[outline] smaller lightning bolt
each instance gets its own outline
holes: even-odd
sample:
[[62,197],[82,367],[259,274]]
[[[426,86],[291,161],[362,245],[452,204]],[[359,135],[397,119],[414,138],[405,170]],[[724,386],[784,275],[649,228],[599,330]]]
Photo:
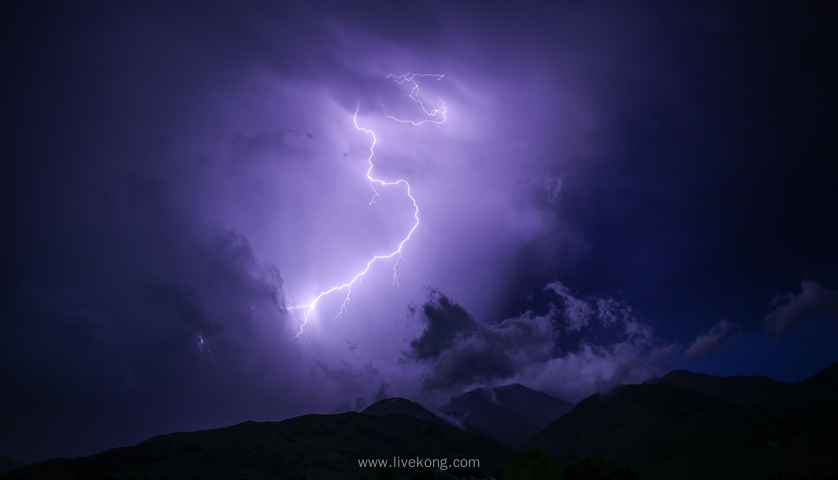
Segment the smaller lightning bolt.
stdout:
[[[391,252],[374,256],[365,264],[364,268],[348,281],[320,293],[308,304],[288,307],[288,310],[302,310],[304,314],[303,322],[298,333],[295,337],[302,335],[308,320],[321,298],[335,292],[345,290],[346,294],[336,317],[340,317],[347,309],[346,307],[350,299],[352,286],[361,281],[363,277],[376,261],[396,258],[393,268],[393,284],[398,285],[397,267],[401,257],[403,246],[410,238],[419,225],[419,208],[416,200],[412,193],[410,185],[406,180],[387,181],[375,177],[373,160],[377,138],[375,132],[358,124],[358,115],[361,104],[357,104],[353,120],[355,128],[370,135],[373,139],[369,149],[368,166],[366,176],[373,193],[370,205],[374,204],[379,198],[377,187],[403,185],[413,205],[413,213],[414,223],[406,235]],[[386,77],[390,78],[400,85],[406,82],[413,85],[409,97],[420,106],[428,117],[420,121],[404,120],[388,114],[384,111],[385,116],[392,120],[417,126],[427,123],[443,124],[446,120],[445,114],[447,110],[444,102],[440,108],[429,110],[422,100],[418,99],[419,88],[415,81],[415,77],[432,77],[440,80],[444,76],[440,74],[415,74],[397,75],[391,74]]]
[[204,337],[200,333],[197,336],[197,342],[200,352],[208,352],[213,362],[217,364],[218,366],[224,368],[220,364],[216,359],[212,351],[206,344]]
[[408,123],[417,126],[427,123],[444,124],[446,120],[447,105],[443,102],[439,108],[429,110],[423,101],[417,97],[419,90],[415,77],[428,77],[435,78],[438,82],[445,76],[442,74],[415,74],[398,75],[390,74],[386,76],[400,85],[406,83],[412,84],[412,89],[408,96],[416,103],[417,102],[428,117],[420,121],[404,120],[388,114],[385,109],[384,105],[381,105],[386,117],[392,120],[402,123]]

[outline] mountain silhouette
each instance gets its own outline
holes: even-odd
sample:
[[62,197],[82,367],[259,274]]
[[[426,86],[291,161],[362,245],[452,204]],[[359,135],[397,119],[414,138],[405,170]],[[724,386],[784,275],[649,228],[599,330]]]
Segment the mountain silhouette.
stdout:
[[83,458],[51,460],[14,469],[2,476],[3,480],[40,479],[138,479],[151,478],[190,479],[298,479],[429,478],[435,466],[396,468],[360,467],[358,459],[446,459],[450,467],[453,459],[479,459],[481,471],[499,477],[513,455],[509,445],[520,445],[519,450],[537,449],[549,454],[560,468],[576,460],[605,458],[631,468],[643,479],[727,479],[838,478],[838,463],[834,459],[838,446],[838,365],[833,365],[806,380],[787,384],[763,377],[719,377],[679,370],[643,384],[620,386],[607,393],[591,395],[572,408],[567,403],[518,384],[475,390],[454,398],[441,410],[468,428],[468,432],[446,422],[415,402],[402,398],[384,399],[359,412],[330,415],[305,415],[278,422],[248,422],[224,428],[158,436],[131,447],[117,448]]
[[439,410],[455,418],[467,430],[487,435],[506,445],[515,447],[526,441],[550,423],[572,409],[573,405],[543,393],[518,384],[513,384],[499,387],[475,389],[452,399]]
[[744,405],[771,407],[784,407],[814,405],[831,405],[838,404],[838,362],[807,379],[798,382],[784,383],[761,376],[735,376],[723,377],[681,370],[675,370],[661,378],[648,381],[646,383],[661,382],[695,391],[716,398]]
[[580,458],[600,457],[611,458],[634,469],[641,478],[652,479],[676,478],[683,479],[763,479],[783,475],[838,475],[838,463],[834,459],[834,452],[838,451],[838,406],[825,400],[836,388],[835,365],[806,380],[788,385],[762,377],[722,377],[678,371],[653,382],[618,387],[605,394],[596,394],[584,399],[571,411],[548,426],[521,448],[538,448],[552,456],[559,466]]
[[17,468],[24,466],[24,464],[22,463],[2,455],[0,455],[0,475]]
[[[304,477],[308,479],[342,479],[377,478],[381,468],[359,467],[358,459],[448,459],[449,464],[455,459],[480,459],[480,469],[499,475],[512,453],[508,448],[487,437],[464,431],[449,424],[402,415],[372,415],[354,412],[333,415],[305,415],[278,422],[249,422],[218,429],[158,436],[131,447],[117,448],[79,459],[55,459],[17,469],[6,474],[4,480],[27,479],[127,478],[244,479],[283,479]],[[433,473],[434,467],[393,470],[400,476]]]
[[361,413],[372,415],[407,415],[426,420],[447,423],[436,415],[419,404],[403,398],[395,397],[381,400],[365,408]]

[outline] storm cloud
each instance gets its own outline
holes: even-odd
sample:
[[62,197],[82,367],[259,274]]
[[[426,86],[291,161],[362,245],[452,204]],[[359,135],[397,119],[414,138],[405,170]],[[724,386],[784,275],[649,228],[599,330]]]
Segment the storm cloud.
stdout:
[[413,340],[404,355],[407,363],[423,366],[422,385],[424,389],[454,394],[479,385],[503,384],[518,381],[559,397],[575,401],[598,391],[605,391],[619,384],[640,382],[665,371],[672,359],[681,349],[680,345],[666,343],[657,338],[652,327],[636,317],[629,306],[613,298],[576,296],[560,282],[553,282],[545,288],[561,301],[551,303],[544,313],[538,314],[532,311],[492,324],[480,323],[461,307],[439,291],[430,291],[428,300],[413,313],[425,326],[421,335]]
[[[735,318],[744,330],[786,334],[818,315],[835,315],[834,291],[806,281],[801,292],[780,297],[766,317],[763,301],[807,275],[829,286],[837,283],[833,231],[838,230],[834,193],[836,138],[830,127],[835,109],[831,17],[813,6],[774,4],[755,9],[717,1],[635,5],[614,1],[494,3],[476,7],[460,3],[334,2],[252,2],[200,4],[86,2],[51,5],[19,1],[4,10],[6,151],[0,170],[3,216],[0,331],[0,453],[24,461],[89,454],[159,434],[355,407],[386,394],[429,399],[484,385],[518,382],[569,399],[662,373],[668,366],[691,367],[679,350],[700,332],[689,352],[710,350],[730,334],[706,319]],[[299,307],[359,273],[372,256],[391,252],[414,223],[404,184],[373,190],[367,177],[372,152],[373,173],[386,181],[408,180],[419,209],[419,225],[397,259],[377,262],[351,289],[324,296],[308,317]],[[408,84],[398,84],[388,74],[433,73],[417,82],[419,99],[430,109],[446,105],[446,123],[416,126],[386,117],[422,118]],[[799,354],[799,376],[816,368]]]

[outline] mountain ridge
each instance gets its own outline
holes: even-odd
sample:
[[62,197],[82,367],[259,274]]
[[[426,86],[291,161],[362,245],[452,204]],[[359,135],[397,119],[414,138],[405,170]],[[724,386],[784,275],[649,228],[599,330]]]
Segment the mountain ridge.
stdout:
[[813,405],[826,405],[838,403],[838,363],[835,363],[807,378],[796,382],[782,382],[763,376],[719,376],[682,370],[674,370],[661,377],[643,383],[665,383],[685,388],[716,398],[740,404],[774,408]]
[[460,423],[465,430],[485,434],[506,445],[516,447],[526,441],[551,422],[570,410],[574,405],[544,393],[516,383],[497,387],[475,389],[453,398],[439,409]]
[[365,408],[361,413],[371,415],[407,415],[426,420],[444,423],[448,423],[429,410],[418,403],[401,397],[390,397],[378,401]]
[[[671,478],[763,479],[780,475],[838,475],[838,467],[831,457],[838,448],[838,389],[838,364],[833,364],[802,381],[786,383],[759,376],[719,377],[679,369],[639,385],[622,385],[608,392],[591,395],[557,416],[516,447],[541,449],[551,455],[559,466],[580,458],[608,457],[632,468],[648,480]],[[330,415],[308,414],[276,422],[245,422],[219,429],[173,433],[153,437],[131,447],[120,447],[77,459],[53,459],[1,473],[3,480],[96,478],[101,479],[156,477],[212,479],[230,478],[271,479],[299,478],[318,479],[373,478],[381,472],[358,467],[358,458],[480,458],[483,471],[499,474],[513,453],[509,445],[520,425],[532,428],[523,412],[534,410],[541,419],[570,404],[518,384],[476,389],[454,398],[447,405],[473,426],[494,419],[495,439],[486,434],[458,429],[416,402],[398,397],[381,400],[361,411]],[[401,478],[429,473],[427,469],[397,470]]]
[[[788,384],[763,377],[721,377],[685,371],[674,371],[661,378],[641,384],[620,386],[606,393],[594,394],[582,400],[569,412],[545,428],[521,447],[544,450],[560,465],[579,458],[608,457],[633,468],[641,478],[654,479],[680,478],[763,479],[783,475],[838,475],[838,464],[831,458],[838,449],[838,407],[825,396],[813,399],[806,396],[834,392],[838,384],[834,365],[805,380]],[[769,393],[782,396],[764,398]]]
[[[277,422],[246,422],[218,429],[173,433],[154,437],[131,447],[121,447],[78,459],[55,459],[16,469],[3,476],[3,480],[98,478],[140,478],[144,476],[198,479],[271,479],[300,478],[332,480],[378,476],[378,469],[360,467],[359,459],[426,458],[478,458],[482,469],[498,475],[511,455],[510,449],[487,437],[463,431],[451,425],[403,415],[370,415],[356,412],[330,415],[308,414]],[[405,474],[427,473],[426,468],[396,470]]]
[[13,459],[0,454],[0,476],[12,470],[25,466],[25,464]]

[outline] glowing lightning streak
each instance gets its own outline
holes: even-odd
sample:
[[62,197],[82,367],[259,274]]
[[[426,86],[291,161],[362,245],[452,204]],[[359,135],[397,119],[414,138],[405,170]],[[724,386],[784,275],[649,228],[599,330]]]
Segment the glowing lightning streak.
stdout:
[[218,366],[223,368],[219,362],[215,358],[212,350],[207,346],[205,341],[202,335],[198,333],[197,338],[197,342],[200,352],[208,352],[213,362],[217,364]]
[[[392,79],[400,85],[406,82],[412,83],[413,87],[409,95],[414,102],[418,103],[427,116],[429,117],[419,122],[408,120],[404,120],[390,115],[385,112],[385,116],[390,119],[403,123],[409,123],[415,126],[419,126],[425,123],[431,123],[442,124],[446,122],[447,106],[443,101],[441,107],[432,110],[428,110],[423,101],[417,98],[419,92],[419,88],[415,81],[415,77],[432,77],[439,81],[445,76],[441,74],[418,74],[398,75],[390,74],[386,77]],[[441,119],[437,119],[438,115]],[[385,107],[382,104],[382,109]]]
[[[352,285],[360,281],[376,261],[388,259],[395,257],[396,261],[393,267],[393,283],[398,286],[398,279],[396,271],[401,255],[404,244],[409,240],[419,224],[419,208],[415,198],[412,194],[410,184],[405,180],[387,181],[373,177],[374,164],[373,160],[377,138],[373,131],[358,125],[358,115],[361,104],[357,105],[353,120],[356,129],[371,135],[373,140],[370,146],[368,160],[369,166],[366,176],[374,193],[369,205],[373,205],[380,196],[374,185],[385,186],[404,185],[414,208],[414,222],[410,230],[393,251],[389,253],[375,256],[367,262],[364,268],[347,282],[333,287],[320,293],[308,304],[288,307],[288,310],[304,310],[304,319],[296,338],[303,334],[305,325],[320,299],[336,291],[346,290],[346,295],[338,312],[337,317],[342,315],[350,298]],[[390,78],[400,85],[408,82],[413,85],[409,97],[421,106],[428,118],[418,122],[410,120],[403,120],[383,112],[387,118],[403,123],[408,123],[417,126],[427,123],[443,124],[446,120],[445,115],[447,108],[444,102],[440,108],[429,110],[421,100],[417,98],[419,90],[414,77],[432,77],[439,80],[444,76],[440,74],[417,74],[397,75],[391,74],[386,77]]]

